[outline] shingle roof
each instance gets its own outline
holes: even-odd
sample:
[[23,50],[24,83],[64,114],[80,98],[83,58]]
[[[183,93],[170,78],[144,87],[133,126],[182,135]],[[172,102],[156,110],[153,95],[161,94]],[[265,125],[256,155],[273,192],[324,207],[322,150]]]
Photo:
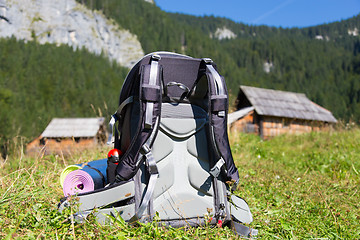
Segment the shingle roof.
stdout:
[[245,86],[240,86],[241,90],[254,108],[257,114],[261,115],[283,117],[310,120],[314,120],[328,122],[337,122],[331,112],[309,100],[305,94],[282,91],[277,90],[267,89]]
[[100,127],[104,122],[105,118],[53,118],[42,134],[42,137],[52,138],[59,137],[95,137]]

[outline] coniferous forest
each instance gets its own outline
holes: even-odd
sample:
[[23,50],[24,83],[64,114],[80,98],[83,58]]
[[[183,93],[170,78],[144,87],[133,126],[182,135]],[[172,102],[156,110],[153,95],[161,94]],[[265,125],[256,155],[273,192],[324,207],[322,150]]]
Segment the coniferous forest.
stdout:
[[[196,57],[210,57],[217,63],[219,71],[225,78],[233,101],[240,85],[246,85],[305,93],[310,99],[333,112],[335,117],[342,120],[360,122],[360,37],[347,32],[360,26],[360,16],[337,22],[306,28],[295,28],[287,29],[263,26],[251,26],[212,16],[198,17],[181,14],[166,13],[153,4],[140,0],[77,0],[90,8],[102,11],[106,16],[115,20],[121,28],[128,29],[138,37],[145,52],[162,51],[172,51]],[[25,141],[29,141],[39,135],[53,117],[84,117],[101,115],[107,117],[116,110],[120,89],[128,70],[111,62],[104,56],[96,56],[82,49],[74,51],[69,46],[41,45],[35,41],[27,43],[13,39],[0,39],[0,143],[2,155],[7,153],[9,145],[14,137],[25,137]],[[225,27],[236,34],[237,38],[220,40],[212,37],[216,30]],[[269,72],[264,71],[264,63],[272,64]]]
[[[344,21],[301,29],[297,28],[287,29],[263,26],[251,26],[234,22],[228,19],[209,16],[203,17],[197,17],[188,15],[167,13],[160,10],[156,5],[152,5],[142,0],[127,1],[101,0],[77,0],[89,7],[103,11],[105,15],[112,18],[125,28],[137,35],[146,53],[161,50],[173,51],[196,57],[210,57],[217,63],[220,71],[225,77],[232,96],[236,96],[239,84],[305,93],[312,100],[333,112],[336,118],[359,121],[360,117],[360,36],[349,35],[348,31],[360,27],[360,15]],[[219,28],[229,28],[238,36],[234,39],[218,40],[210,36]],[[270,73],[264,72],[263,67],[265,62],[273,63]]]
[[118,103],[118,96],[122,83],[129,69],[118,66],[116,63],[111,63],[103,56],[98,57],[84,50],[78,50],[74,52],[72,48],[65,46],[58,47],[50,44],[40,45],[35,42],[26,43],[12,39],[8,40],[0,39],[0,123],[0,141],[3,157],[8,152],[8,148],[14,141],[14,137],[25,137],[25,142],[31,141],[35,137],[39,136],[53,117],[81,117],[108,116],[113,113]]

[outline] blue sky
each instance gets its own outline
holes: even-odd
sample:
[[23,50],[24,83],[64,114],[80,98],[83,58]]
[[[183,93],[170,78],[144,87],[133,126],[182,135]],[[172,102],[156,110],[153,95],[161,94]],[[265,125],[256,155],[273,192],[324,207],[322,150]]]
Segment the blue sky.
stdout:
[[303,27],[312,26],[337,21],[354,16],[360,13],[360,0],[220,0],[155,0],[156,4],[163,10],[169,12],[179,12],[198,16],[211,15],[225,17],[229,18],[235,21],[251,25],[266,25],[286,28],[291,27]]

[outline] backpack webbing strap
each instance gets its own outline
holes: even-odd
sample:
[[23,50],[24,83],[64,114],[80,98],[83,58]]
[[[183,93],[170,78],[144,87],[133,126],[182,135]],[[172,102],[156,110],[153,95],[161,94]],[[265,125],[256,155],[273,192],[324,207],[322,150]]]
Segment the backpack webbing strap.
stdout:
[[100,170],[95,167],[93,167],[88,164],[84,165],[88,167],[93,170],[94,170],[98,173],[102,180],[102,185],[104,188],[107,182],[107,180]]
[[144,155],[146,159],[146,164],[148,168],[150,175],[149,181],[147,185],[145,194],[138,209],[135,214],[129,221],[130,224],[132,224],[139,220],[141,218],[151,199],[154,191],[157,180],[159,174],[156,162],[148,145],[144,144],[142,150],[144,151]]
[[[214,151],[214,158],[212,158],[211,163],[212,166],[209,173],[213,176],[215,209],[215,215],[216,219],[225,222],[230,220],[229,210],[226,199],[226,188],[220,176],[221,172],[224,168],[223,167],[226,163],[220,150],[218,133],[219,129],[223,127],[221,124],[216,124],[216,120],[221,121],[223,120],[225,115],[227,103],[227,98],[225,86],[220,76],[217,72],[212,65],[212,59],[202,59],[205,64],[206,75],[208,80],[209,94],[209,116],[210,122],[209,126],[210,142]],[[225,105],[223,101],[213,101],[216,99],[225,100]],[[224,140],[220,141],[223,145]]]
[[[151,59],[152,59],[150,69],[150,73],[149,82],[147,86],[145,83],[143,87],[146,87],[150,89],[154,89],[155,91],[151,91],[155,93],[155,95],[159,95],[155,92],[158,86],[156,82],[159,72],[159,70],[158,61],[162,58],[158,55],[153,55]],[[153,94],[147,94],[151,96],[147,96],[145,91],[145,94],[142,95],[147,98],[145,116],[145,127],[148,128],[152,128],[153,120],[153,115],[154,103],[150,100],[154,100],[158,97]],[[150,91],[152,90],[146,91],[148,92],[152,92]]]
[[128,221],[132,224],[140,219],[147,208],[152,198],[155,187],[159,173],[157,167],[156,162],[152,154],[150,147],[151,146],[157,131],[158,124],[159,120],[157,115],[155,122],[153,122],[154,110],[154,102],[158,102],[159,97],[161,96],[160,85],[160,80],[157,84],[158,75],[160,74],[159,70],[159,66],[158,61],[162,58],[158,55],[153,55],[151,58],[151,62],[148,83],[146,78],[143,79],[141,92],[142,96],[142,100],[146,101],[145,110],[145,128],[151,129],[154,128],[154,129],[144,145],[142,147],[142,151],[143,152],[139,153],[145,157],[145,161],[150,177],[142,199],[140,205],[137,210],[134,216]]
[[234,232],[235,233],[241,236],[247,237],[251,237],[250,238],[257,235],[259,230],[253,229],[242,224],[236,221],[231,221],[231,227]]
[[116,122],[120,119],[121,113],[125,106],[134,101],[134,97],[132,96],[130,96],[121,103],[118,108],[116,112],[112,115],[110,120],[109,123],[110,133],[108,138],[107,145],[109,145],[113,142],[111,142],[113,134],[114,134],[114,126]]

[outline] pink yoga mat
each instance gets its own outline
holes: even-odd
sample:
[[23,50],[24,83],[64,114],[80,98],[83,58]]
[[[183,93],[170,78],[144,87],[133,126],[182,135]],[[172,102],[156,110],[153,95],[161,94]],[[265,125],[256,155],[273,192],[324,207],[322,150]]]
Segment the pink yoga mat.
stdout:
[[71,195],[89,192],[94,190],[95,185],[93,179],[90,174],[82,170],[77,170],[70,172],[65,178],[63,186],[63,190],[64,194],[66,197]]

